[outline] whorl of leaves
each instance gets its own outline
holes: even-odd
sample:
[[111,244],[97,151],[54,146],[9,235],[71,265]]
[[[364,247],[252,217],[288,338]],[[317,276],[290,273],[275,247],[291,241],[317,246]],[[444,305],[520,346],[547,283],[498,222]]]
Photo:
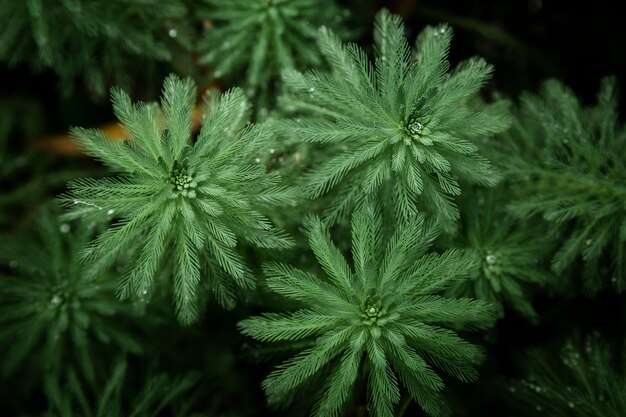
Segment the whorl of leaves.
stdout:
[[450,293],[456,296],[465,296],[493,302],[510,308],[534,322],[538,317],[531,303],[531,291],[538,288],[545,290],[550,286],[555,284],[555,276],[549,272],[549,259],[554,247],[554,238],[546,234],[544,221],[529,222],[518,219],[507,213],[502,201],[506,201],[511,196],[502,185],[491,189],[474,189],[461,199],[461,224],[459,232],[449,243],[449,245],[466,251],[480,267],[473,270],[469,279],[458,281],[450,289]]
[[525,218],[538,214],[553,224],[563,243],[553,258],[553,267],[558,274],[582,260],[583,265],[583,288],[592,293],[610,285],[619,292],[626,289],[626,169],[622,159],[626,152],[626,129],[619,122],[616,81],[612,78],[605,78],[598,94],[598,104],[592,107],[583,107],[572,91],[556,80],[545,82],[539,95],[526,94],[522,96],[521,105],[513,132],[502,140],[502,154],[507,156],[505,169],[518,181],[516,187],[520,198],[512,206],[515,213]]
[[383,239],[383,220],[378,210],[368,204],[352,216],[352,267],[332,242],[328,231],[317,217],[308,218],[306,224],[310,247],[326,275],[319,276],[279,262],[264,263],[264,270],[269,288],[280,295],[301,303],[303,308],[292,313],[268,313],[242,321],[239,326],[244,334],[265,342],[292,341],[309,341],[308,347],[277,367],[262,384],[271,402],[280,402],[316,375],[324,373],[321,390],[312,414],[321,417],[339,416],[358,379],[366,382],[368,406],[373,417],[391,417],[400,399],[400,383],[423,409],[433,416],[447,415],[447,407],[440,392],[444,386],[442,378],[434,371],[436,367],[463,381],[473,381],[478,376],[475,367],[482,357],[481,351],[449,329],[484,328],[492,323],[496,312],[488,303],[467,298],[453,299],[437,295],[457,279],[466,278],[474,266],[472,260],[455,249],[439,254],[427,252],[430,244],[439,232],[437,227],[420,216],[401,226],[389,240]]
[[244,80],[242,85],[247,91],[249,96],[258,103],[261,117],[273,106],[281,71],[286,68],[304,69],[320,65],[322,61],[321,53],[314,47],[318,27],[322,25],[338,26],[344,18],[341,9],[336,5],[334,0],[230,0],[226,2],[219,0],[203,0],[207,7],[201,15],[209,19],[213,27],[208,29],[199,47],[203,53],[201,61],[212,66],[215,79],[225,77],[230,80]]
[[384,10],[377,15],[374,36],[375,62],[371,62],[364,51],[355,44],[342,44],[339,38],[327,28],[321,28],[319,36],[319,48],[333,71],[330,75],[313,70],[305,73],[289,70],[284,73],[284,80],[288,93],[281,100],[285,110],[302,113],[301,118],[280,122],[283,133],[305,141],[343,146],[344,150],[330,156],[328,160],[306,175],[304,188],[307,195],[314,199],[334,189],[333,201],[325,216],[332,221],[347,214],[367,196],[386,188],[385,199],[391,201],[400,218],[412,218],[421,207],[451,226],[460,217],[454,198],[462,192],[458,181],[492,186],[498,178],[487,160],[477,153],[477,147],[472,141],[500,132],[508,126],[508,118],[503,104],[481,105],[475,101],[478,92],[491,75],[492,67],[480,58],[471,58],[449,73],[448,53],[453,30],[447,25],[426,28],[417,39],[415,52],[408,44],[401,19]]
[[267,173],[265,167],[253,161],[269,134],[265,126],[246,125],[249,107],[241,91],[236,88],[219,97],[215,94],[209,96],[208,111],[203,118],[203,124],[196,141],[192,142],[192,111],[196,98],[195,86],[192,81],[170,76],[164,82],[162,104],[132,104],[129,97],[120,90],[112,90],[113,106],[116,115],[131,137],[125,141],[111,141],[99,130],[75,128],[71,133],[86,152],[102,161],[120,176],[97,179],[79,179],[69,183],[69,192],[60,198],[70,209],[69,217],[100,218],[107,215],[116,219],[111,227],[97,238],[82,254],[92,277],[112,266],[125,252],[139,248],[126,267],[119,290],[122,299],[132,296],[145,297],[152,289],[155,278],[163,269],[172,271],[173,296],[179,319],[186,323],[196,320],[198,314],[197,293],[202,277],[208,279],[219,302],[226,307],[234,306],[236,288],[252,289],[255,281],[237,247],[243,242],[264,248],[284,248],[291,245],[291,239],[276,229],[262,213],[266,208],[291,202],[292,193],[280,184],[280,178],[277,174]]
[[2,359],[2,377],[12,376],[18,371],[23,375],[35,375],[37,380],[44,374],[57,379],[69,369],[75,370],[85,380],[93,382],[105,362],[105,358],[112,346],[123,351],[138,353],[142,350],[134,326],[139,324],[139,314],[127,303],[121,303],[116,298],[114,284],[105,276],[98,276],[93,280],[86,280],[87,268],[76,260],[79,252],[94,234],[82,223],[59,223],[51,211],[40,211],[37,216],[36,229],[37,233],[34,237],[24,234],[20,236],[0,235],[0,355]]

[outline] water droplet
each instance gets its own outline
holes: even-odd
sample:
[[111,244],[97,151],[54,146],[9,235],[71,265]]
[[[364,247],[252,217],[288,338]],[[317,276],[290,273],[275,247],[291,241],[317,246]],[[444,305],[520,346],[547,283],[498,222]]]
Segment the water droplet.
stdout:
[[14,268],[16,268],[18,266],[18,262],[14,260],[11,260],[9,263],[9,267]]
[[61,294],[56,293],[58,294],[55,294],[51,297],[49,305],[50,308],[53,309],[57,307],[61,304],[62,304],[64,300]]
[[591,245],[592,241],[592,239],[587,239],[585,242],[585,243],[587,246]]
[[312,87],[308,89],[309,93],[312,93],[316,90],[314,89],[316,88]]
[[145,289],[142,291],[142,295],[145,295],[143,296],[147,295],[147,291],[148,293],[147,289]]
[[538,411],[544,410],[543,409],[540,405],[536,404],[538,405],[535,407],[537,410]]
[[617,282],[617,278],[614,276],[612,277],[611,278],[611,282],[615,283]]
[[115,210],[113,209],[109,209],[107,212],[108,215],[111,215],[115,213]]
[[172,28],[168,31],[168,35],[172,38],[175,38],[177,35],[177,30],[173,28]]
[[257,157],[256,159],[255,157],[255,162],[258,163],[262,162],[261,161],[261,159]]
[[270,154],[274,154],[275,152],[275,150],[273,149],[271,149],[269,150]]
[[574,409],[572,408],[576,408],[575,407],[574,403],[570,401],[569,403],[568,401],[568,407]]
[[60,232],[65,234],[69,232],[70,232],[71,228],[69,224],[65,223],[62,223],[59,228]]
[[497,257],[493,254],[489,253],[485,258],[485,262],[489,265],[494,265],[497,261]]

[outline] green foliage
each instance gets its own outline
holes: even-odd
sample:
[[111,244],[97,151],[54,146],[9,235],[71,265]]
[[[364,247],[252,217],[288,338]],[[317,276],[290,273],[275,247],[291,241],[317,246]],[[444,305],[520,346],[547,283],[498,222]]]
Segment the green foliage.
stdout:
[[461,222],[460,233],[452,239],[449,245],[466,251],[480,267],[475,269],[469,279],[456,282],[450,289],[451,294],[458,296],[467,296],[508,306],[522,315],[535,321],[539,319],[531,304],[527,286],[533,285],[544,288],[555,284],[555,277],[541,261],[551,255],[555,240],[544,233],[545,225],[541,222],[524,222],[506,213],[501,202],[508,196],[503,186],[490,189],[480,190],[475,189],[461,201]]
[[90,266],[90,277],[94,277],[114,264],[125,252],[140,248],[126,267],[119,290],[122,299],[133,296],[145,297],[166,260],[172,267],[173,294],[179,319],[187,324],[198,316],[197,291],[203,274],[207,277],[219,302],[228,308],[234,305],[236,287],[251,289],[256,283],[237,248],[243,241],[262,248],[284,248],[291,245],[291,239],[275,229],[262,212],[266,208],[291,202],[291,192],[281,185],[278,174],[266,173],[264,167],[254,162],[254,156],[269,135],[267,125],[246,126],[248,106],[242,92],[235,88],[220,98],[215,94],[208,96],[209,112],[204,116],[202,128],[195,143],[191,143],[192,109],[196,96],[194,82],[170,76],[164,83],[161,109],[155,104],[131,104],[129,96],[119,90],[112,91],[113,107],[117,116],[132,138],[123,142],[109,140],[98,130],[74,129],[71,133],[88,154],[100,159],[120,176],[100,179],[81,179],[69,183],[69,192],[60,199],[71,208],[70,217],[99,218],[105,213],[119,219],[83,252],[82,257]]
[[285,68],[304,69],[320,65],[322,61],[321,54],[314,46],[318,27],[324,25],[339,26],[343,19],[343,13],[333,0],[231,0],[227,2],[219,0],[203,0],[207,9],[201,14],[212,22],[213,27],[207,31],[199,46],[203,54],[201,60],[213,66],[213,78],[227,77],[231,82],[237,80],[246,90],[249,97],[254,98],[259,107],[259,116],[263,117],[274,104],[281,72]]
[[26,140],[40,134],[46,124],[41,121],[44,117],[42,105],[31,98],[13,96],[15,97],[0,97],[0,190],[0,228],[15,224],[15,212],[22,210],[25,206],[46,201],[56,188],[60,189],[68,180],[77,176],[76,170],[66,168],[53,170],[54,159],[39,152],[28,149],[25,145]]
[[[173,417],[192,417],[188,410],[192,404],[189,395],[198,379],[192,375],[188,375],[174,379],[165,374],[158,375],[147,378],[143,383],[140,391],[125,383],[128,365],[121,359],[113,369],[109,378],[96,394],[95,399],[89,393],[74,374],[70,373],[67,384],[61,386],[56,380],[48,379],[45,386],[49,404],[49,410],[43,417],[155,417],[163,415],[164,410],[170,411]],[[129,390],[136,395],[132,397],[128,394]],[[200,417],[198,413],[193,417]]]
[[626,129],[619,123],[615,79],[607,78],[602,83],[596,107],[584,108],[568,88],[555,80],[546,82],[538,96],[527,94],[523,96],[516,126],[501,151],[507,155],[520,155],[507,159],[508,169],[513,177],[517,179],[520,198],[513,206],[515,214],[527,218],[539,214],[552,223],[561,236],[562,244],[553,259],[553,267],[559,274],[580,259],[584,262],[583,285],[588,292],[595,292],[608,285],[619,291],[626,289],[626,208],[623,203],[626,196],[626,168],[622,160],[626,150]]
[[338,416],[356,381],[362,377],[366,378],[368,389],[368,406],[373,417],[394,416],[394,405],[400,401],[400,382],[425,411],[434,416],[448,414],[440,392],[444,386],[443,379],[432,370],[435,366],[463,381],[476,380],[477,373],[474,367],[482,357],[481,351],[448,328],[485,328],[493,322],[495,311],[489,304],[476,300],[447,298],[437,295],[458,279],[466,278],[474,266],[473,261],[455,249],[439,254],[426,252],[438,232],[438,228],[420,216],[400,226],[390,239],[384,239],[382,215],[374,206],[367,204],[352,216],[352,268],[332,242],[328,231],[317,217],[309,217],[306,222],[309,244],[325,274],[323,278],[282,263],[269,262],[264,264],[264,271],[268,278],[267,284],[274,292],[303,304],[303,308],[292,313],[268,313],[242,321],[239,326],[243,333],[258,340],[268,342],[310,340],[310,345],[271,373],[263,384],[270,402],[278,402],[323,370],[329,372],[313,411],[314,416]]
[[[529,354],[527,364],[527,378],[511,386],[510,390],[519,398],[520,406],[527,416],[576,417],[620,417],[626,415],[626,363],[616,364],[613,357],[611,346],[596,333],[586,337],[584,344],[578,337],[568,341],[565,345],[559,359],[548,353],[535,350]],[[626,360],[626,350],[622,347],[620,355],[622,360]]]
[[335,34],[326,28],[320,29],[319,48],[333,70],[331,76],[312,70],[304,74],[291,70],[284,72],[284,82],[290,93],[281,100],[286,110],[303,112],[302,119],[280,121],[282,132],[305,141],[343,145],[344,150],[332,156],[305,176],[305,193],[314,199],[335,188],[336,192],[325,216],[332,221],[344,216],[367,196],[380,192],[385,195],[382,199],[392,201],[398,217],[404,219],[414,217],[419,206],[441,219],[449,229],[460,216],[453,198],[461,193],[459,180],[482,185],[493,185],[497,178],[488,161],[477,153],[477,147],[471,140],[500,132],[508,126],[508,120],[502,102],[485,107],[472,102],[479,89],[490,78],[492,67],[479,58],[471,58],[449,73],[448,52],[453,30],[447,25],[426,28],[417,39],[417,52],[413,52],[406,40],[401,19],[384,10],[377,15],[374,37],[375,63],[371,63],[363,50],[354,44],[343,45]]
[[131,75],[140,67],[145,80],[146,71],[154,72],[157,63],[172,61],[174,48],[181,49],[183,44],[189,42],[189,36],[183,36],[187,30],[185,21],[186,9],[183,0],[111,0],[102,2],[86,0],[4,0],[0,9],[0,21],[4,23],[0,37],[0,61],[12,66],[26,62],[35,69],[52,68],[61,79],[64,88],[68,90],[75,78],[81,78],[96,95],[104,95],[110,82],[129,87],[133,84]]
[[105,359],[112,346],[119,350],[137,353],[143,349],[133,327],[139,320],[139,315],[131,306],[116,299],[115,289],[107,275],[100,275],[90,281],[86,280],[87,268],[77,261],[77,254],[89,240],[94,231],[82,224],[59,223],[51,211],[38,212],[36,227],[37,237],[0,235],[0,267],[6,273],[0,273],[0,352],[3,376],[11,376],[19,370],[22,375],[35,375],[36,380],[40,378],[43,371],[52,378],[59,378],[69,369],[74,369],[89,381],[94,381],[97,373],[106,364]]
[[[423,19],[442,18],[466,35],[480,33],[480,40],[464,38],[459,47],[477,46],[487,53],[502,39],[530,61],[540,56],[496,26],[402,0],[389,1],[389,7],[408,17],[406,32],[401,20],[385,9],[376,15],[374,33],[353,44],[343,42],[362,29],[343,27],[371,23],[381,2],[357,0],[0,0],[0,82],[7,91],[0,94],[0,377],[0,415],[55,417],[171,417],[230,416],[403,417],[414,415],[473,417],[488,414],[563,417],[626,416],[626,353],[594,336],[569,341],[560,356],[551,350],[572,327],[602,327],[612,339],[624,337],[626,284],[623,255],[626,237],[625,130],[618,112],[615,80],[604,80],[597,104],[586,106],[558,81],[547,81],[539,94],[523,94],[520,106],[482,94],[493,68],[477,56],[455,65],[449,63],[472,52],[451,50],[452,26],[415,27]],[[166,72],[196,77],[201,86],[242,86],[222,93],[210,91],[198,107],[195,82],[172,75],[165,80],[159,102],[134,102],[155,98]],[[522,353],[539,339],[547,340],[547,349],[530,351],[525,379],[510,384]],[[90,158],[70,154],[62,132],[72,123],[101,129],[72,128],[71,137]],[[61,216],[43,204],[70,179],[67,191],[58,198],[67,210]],[[94,102],[113,84],[111,114]],[[516,91],[515,80],[499,78],[487,87]],[[70,95],[62,98],[49,84],[57,79]],[[508,400],[518,395],[521,412],[514,413]],[[499,319],[498,327],[485,333],[468,331],[485,329]],[[576,293],[580,281],[593,297]],[[122,129],[110,128],[114,113]],[[612,284],[616,291],[595,293]]]

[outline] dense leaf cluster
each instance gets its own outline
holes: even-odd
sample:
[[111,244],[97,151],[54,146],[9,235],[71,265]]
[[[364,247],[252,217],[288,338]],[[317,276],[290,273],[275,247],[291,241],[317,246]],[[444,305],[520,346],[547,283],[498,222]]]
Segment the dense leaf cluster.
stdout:
[[82,257],[89,265],[89,276],[94,277],[111,266],[127,251],[138,250],[126,267],[119,290],[122,298],[146,296],[166,260],[172,271],[173,298],[181,321],[187,323],[195,320],[198,314],[197,291],[203,275],[207,276],[218,301],[226,307],[233,307],[236,287],[251,289],[256,284],[237,247],[242,241],[264,248],[283,248],[291,246],[291,240],[283,233],[275,229],[262,212],[270,206],[290,202],[291,192],[280,185],[280,177],[276,174],[266,174],[265,168],[254,162],[255,152],[267,138],[268,132],[263,126],[247,125],[248,105],[241,90],[232,90],[220,98],[209,97],[209,108],[202,121],[203,125],[195,142],[191,143],[192,111],[196,98],[196,91],[192,81],[171,76],[164,83],[161,109],[155,104],[132,104],[129,97],[119,89],[112,92],[115,114],[131,136],[127,141],[111,141],[99,130],[73,129],[73,135],[86,152],[102,161],[121,176],[96,179],[80,179],[69,183],[69,192],[60,200],[71,209],[69,217],[96,218],[104,214],[114,218],[114,224],[83,252]]
[[313,69],[305,74],[289,69],[283,76],[288,93],[281,102],[288,111],[304,113],[301,118],[281,121],[280,126],[286,135],[292,135],[304,141],[343,145],[343,150],[306,174],[304,187],[307,197],[316,198],[334,189],[335,193],[325,215],[332,222],[346,215],[368,195],[378,195],[391,202],[400,219],[412,218],[422,208],[452,228],[460,214],[453,198],[461,193],[460,180],[474,184],[493,185],[498,177],[487,160],[479,154],[473,139],[486,137],[502,131],[508,126],[508,119],[502,102],[486,106],[473,102],[479,89],[490,77],[493,68],[480,58],[471,58],[449,73],[448,53],[452,34],[451,26],[427,27],[417,38],[415,52],[408,44],[400,18],[384,11],[377,15],[374,36],[375,62],[371,62],[363,50],[354,44],[343,45],[336,34],[322,27],[319,38],[320,49],[332,69],[329,75]]
[[209,20],[211,27],[206,32],[198,47],[202,53],[201,61],[211,65],[214,79],[224,78],[243,81],[242,86],[258,105],[260,117],[264,117],[275,102],[274,96],[279,91],[280,72],[286,68],[304,69],[319,66],[323,60],[315,45],[319,25],[339,26],[343,19],[341,9],[331,0],[232,0],[225,2],[218,0],[202,0],[206,7],[198,13]]
[[183,0],[149,0],[115,1],[61,0],[56,1],[38,0],[5,0],[0,8],[0,21],[4,23],[0,37],[0,61],[13,66],[24,62],[39,70],[50,68],[61,78],[64,89],[68,89],[78,77],[97,95],[105,95],[108,86],[112,83],[131,87],[133,70],[140,67],[143,72],[154,71],[156,63],[169,61],[173,58],[172,45],[186,33],[184,18],[187,10]]
[[478,348],[459,337],[449,326],[459,329],[489,327],[495,318],[494,309],[486,302],[463,298],[446,298],[436,295],[455,281],[467,278],[474,265],[471,259],[458,250],[450,250],[441,254],[429,253],[428,249],[439,230],[421,216],[406,224],[402,224],[388,241],[383,238],[383,220],[379,211],[368,204],[352,216],[352,267],[333,243],[327,229],[317,217],[309,218],[306,223],[309,245],[325,274],[321,277],[282,263],[268,263],[264,265],[269,287],[279,294],[302,303],[304,307],[291,314],[269,313],[240,322],[242,332],[262,341],[290,341],[314,338],[310,346],[276,368],[263,383],[270,402],[276,402],[291,391],[298,388],[313,375],[326,368],[329,373],[313,412],[315,416],[338,416],[357,379],[365,378],[367,382],[368,406],[373,417],[394,416],[394,406],[401,400],[399,381],[423,409],[433,416],[447,415],[448,411],[440,393],[444,386],[443,379],[432,370],[434,366],[463,381],[471,381],[477,378],[475,367],[482,355]]
[[539,215],[553,224],[553,233],[560,237],[562,244],[554,256],[552,264],[555,271],[561,273],[581,260],[583,264],[583,285],[588,292],[595,292],[609,285],[620,292],[626,288],[626,208],[624,204],[626,169],[622,158],[626,150],[626,130],[619,120],[618,114],[616,80],[608,77],[602,83],[596,107],[584,107],[570,90],[558,81],[552,80],[545,83],[539,95],[524,94],[515,127],[501,145],[502,152],[509,156],[506,168],[517,182],[519,200],[513,202],[512,208],[517,215],[526,218]]
[[88,268],[77,260],[77,256],[95,232],[84,224],[59,223],[56,219],[56,212],[42,211],[37,218],[36,238],[20,239],[7,235],[0,236],[0,264],[6,272],[0,275],[0,354],[3,358],[1,369],[4,376],[20,374],[34,376],[39,381],[43,373],[57,378],[71,368],[87,380],[94,383],[96,374],[113,346],[116,350],[139,353],[143,350],[136,330],[145,326],[150,321],[141,319],[138,311],[129,304],[120,302],[116,298],[114,281],[109,273],[98,274],[91,280],[86,279]]

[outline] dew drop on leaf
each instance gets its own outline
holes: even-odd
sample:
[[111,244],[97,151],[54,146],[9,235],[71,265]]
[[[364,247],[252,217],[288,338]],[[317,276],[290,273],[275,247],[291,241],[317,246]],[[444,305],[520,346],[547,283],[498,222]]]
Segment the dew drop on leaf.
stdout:
[[61,224],[59,228],[60,232],[65,234],[69,232],[70,232],[71,228],[69,224],[65,223],[63,224]]
[[53,309],[57,307],[61,304],[63,303],[63,298],[59,293],[55,294],[51,297],[49,305],[50,308]]

